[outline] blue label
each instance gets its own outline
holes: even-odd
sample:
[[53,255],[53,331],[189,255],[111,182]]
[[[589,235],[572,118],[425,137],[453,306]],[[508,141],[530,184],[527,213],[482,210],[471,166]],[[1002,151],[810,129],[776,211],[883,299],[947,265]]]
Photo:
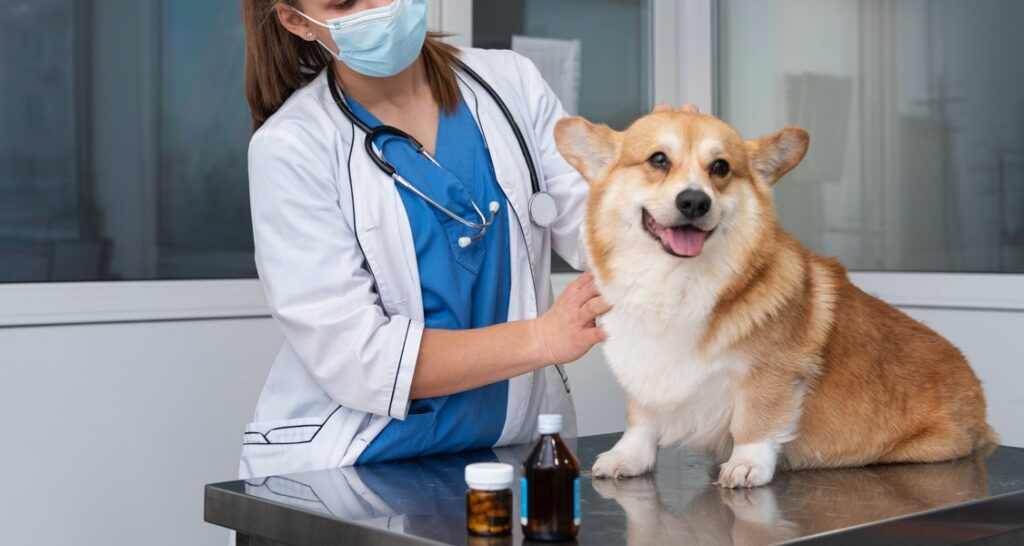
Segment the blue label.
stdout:
[[577,477],[574,481],[574,524],[579,525],[581,521],[581,512],[580,489],[579,478]]
[[525,477],[521,477],[521,489],[520,493],[521,499],[521,525],[528,525],[528,489],[527,480]]

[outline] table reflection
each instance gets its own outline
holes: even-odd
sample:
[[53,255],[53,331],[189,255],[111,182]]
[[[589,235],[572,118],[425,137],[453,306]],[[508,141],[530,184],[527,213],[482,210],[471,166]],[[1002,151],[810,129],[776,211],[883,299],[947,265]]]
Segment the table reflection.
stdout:
[[627,517],[626,542],[631,545],[648,545],[672,543],[706,545],[750,545],[771,544],[986,497],[988,493],[986,462],[990,452],[951,462],[908,465],[882,465],[863,468],[780,472],[772,483],[761,488],[726,490],[710,484],[692,496],[675,502],[663,500],[654,476],[615,480],[593,480],[592,486],[602,498],[616,501]]

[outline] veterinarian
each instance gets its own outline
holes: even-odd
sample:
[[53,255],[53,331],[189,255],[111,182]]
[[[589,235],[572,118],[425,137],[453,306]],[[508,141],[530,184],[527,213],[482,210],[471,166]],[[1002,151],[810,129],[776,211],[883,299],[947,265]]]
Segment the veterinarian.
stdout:
[[593,320],[608,308],[585,273],[554,303],[550,279],[551,248],[576,269],[585,267],[580,228],[588,186],[557,152],[551,131],[565,111],[532,62],[512,52],[454,48],[426,31],[426,0],[246,0],[243,4],[247,38],[246,87],[256,129],[248,154],[256,262],[269,307],[286,338],[258,402],[254,421],[245,430],[241,466],[242,478],[529,442],[539,413],[563,414],[566,435],[575,435],[575,414],[562,364],[578,359],[604,336]]

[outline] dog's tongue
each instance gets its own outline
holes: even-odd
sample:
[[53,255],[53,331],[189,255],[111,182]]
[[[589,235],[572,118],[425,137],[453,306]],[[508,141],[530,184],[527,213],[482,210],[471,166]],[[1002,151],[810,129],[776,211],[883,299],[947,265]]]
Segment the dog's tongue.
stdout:
[[660,234],[663,243],[669,247],[675,254],[686,257],[693,257],[699,255],[703,248],[706,236],[706,232],[691,226],[681,226],[668,229],[664,229]]

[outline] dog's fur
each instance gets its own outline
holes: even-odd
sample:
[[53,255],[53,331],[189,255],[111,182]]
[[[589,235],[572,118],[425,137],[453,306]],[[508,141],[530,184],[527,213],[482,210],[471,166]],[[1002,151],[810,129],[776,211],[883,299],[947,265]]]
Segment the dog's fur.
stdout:
[[[887,462],[931,462],[959,458],[998,440],[986,421],[985,399],[979,381],[957,348],[927,327],[853,285],[839,261],[814,255],[780,227],[773,206],[770,187],[802,160],[810,141],[804,129],[786,128],[769,137],[746,143],[734,129],[712,116],[679,112],[657,112],[641,118],[623,133],[576,117],[561,120],[554,131],[560,152],[591,184],[585,231],[591,267],[600,290],[613,309],[599,319],[608,336],[604,348],[608,363],[627,395],[627,430],[615,447],[599,457],[592,470],[597,478],[641,475],[653,469],[658,446],[680,443],[701,449],[723,461],[718,480],[723,487],[752,487],[770,482],[778,464],[786,468],[844,467]],[[693,257],[682,257],[652,231],[645,218],[666,229],[688,223],[708,234],[703,248]],[[691,222],[680,212],[675,199],[685,189],[703,191],[712,199],[708,214]],[[729,163],[729,173],[711,173],[711,164],[720,159]]]

